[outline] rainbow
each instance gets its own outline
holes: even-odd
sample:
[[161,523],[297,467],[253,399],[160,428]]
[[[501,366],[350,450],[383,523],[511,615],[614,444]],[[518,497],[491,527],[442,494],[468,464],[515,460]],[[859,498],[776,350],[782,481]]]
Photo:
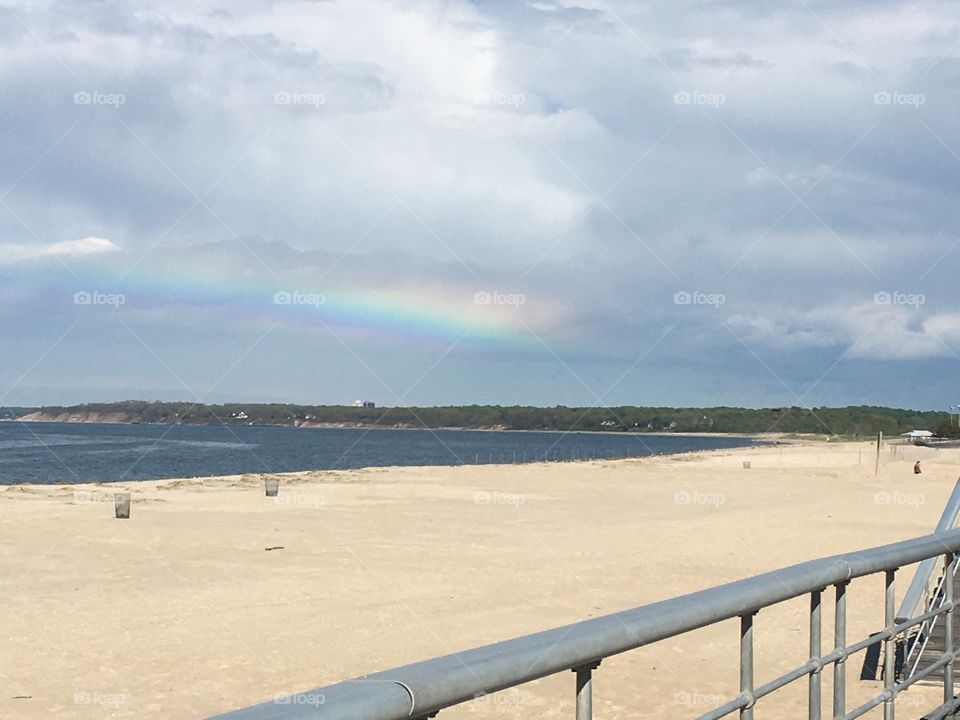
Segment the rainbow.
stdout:
[[324,290],[313,288],[308,280],[298,283],[227,276],[220,272],[191,268],[175,273],[160,267],[146,268],[145,262],[124,275],[122,262],[115,265],[116,272],[102,266],[90,273],[84,273],[83,281],[91,285],[87,290],[124,295],[125,311],[147,312],[162,309],[260,324],[266,327],[281,325],[327,331],[338,336],[383,337],[421,342],[434,342],[443,348],[455,343],[493,347],[531,348],[539,345],[536,334],[542,331],[524,317],[523,296],[439,285],[432,286],[365,289],[338,287],[323,281]]

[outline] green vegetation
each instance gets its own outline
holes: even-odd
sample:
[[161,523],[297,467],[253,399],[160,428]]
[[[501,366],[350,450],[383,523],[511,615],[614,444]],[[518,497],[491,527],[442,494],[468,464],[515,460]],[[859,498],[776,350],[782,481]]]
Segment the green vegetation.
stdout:
[[467,406],[364,408],[345,406],[310,406],[286,404],[245,404],[201,405],[182,402],[125,401],[116,403],[90,404],[68,407],[0,408],[0,417],[21,417],[35,411],[50,417],[70,415],[83,419],[93,414],[107,414],[126,422],[159,423],[262,425],[337,424],[394,427],[430,427],[492,428],[516,430],[556,430],[660,432],[810,433],[856,437],[871,436],[880,431],[889,436],[915,429],[928,429],[944,436],[960,437],[960,427],[953,426],[945,413],[866,406],[809,408],[791,407],[755,409],[727,407],[695,408],[635,407],[587,408],[471,405]]
[[960,438],[960,424],[951,417],[944,417],[941,413],[941,417],[930,429],[936,436],[946,438]]
[[35,410],[35,408],[5,407],[0,407],[0,419],[5,420],[15,419]]

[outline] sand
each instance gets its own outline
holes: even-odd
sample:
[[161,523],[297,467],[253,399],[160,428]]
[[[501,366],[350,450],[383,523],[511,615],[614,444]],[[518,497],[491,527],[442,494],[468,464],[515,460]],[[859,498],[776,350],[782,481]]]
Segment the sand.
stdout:
[[[803,443],[633,460],[525,465],[377,469],[285,475],[278,499],[265,498],[259,479],[234,477],[101,485],[0,487],[0,718],[200,718],[382,669],[656,601],[816,557],[879,545],[931,532],[959,473],[960,451],[907,448],[901,456],[884,449],[879,480],[873,479],[873,451],[869,443]],[[594,676],[596,718],[676,718],[696,716],[737,694],[737,624],[734,620],[608,659]],[[573,717],[573,674],[566,673],[447,710],[441,717]],[[806,660],[805,597],[761,612],[756,619],[756,676],[760,683]],[[882,627],[882,577],[854,581],[848,595],[850,642]],[[759,718],[805,718],[806,684],[804,680],[761,702]],[[878,682],[859,682],[860,656],[848,663],[850,708],[879,691]],[[901,697],[908,718],[936,704],[937,688],[921,688]],[[113,493],[122,488],[133,493],[132,519],[114,520]],[[832,618],[828,604],[824,619],[825,648],[830,643]],[[898,598],[913,574],[909,567],[899,574]],[[922,476],[911,473],[916,458],[925,464]],[[823,707],[831,694],[826,674]]]

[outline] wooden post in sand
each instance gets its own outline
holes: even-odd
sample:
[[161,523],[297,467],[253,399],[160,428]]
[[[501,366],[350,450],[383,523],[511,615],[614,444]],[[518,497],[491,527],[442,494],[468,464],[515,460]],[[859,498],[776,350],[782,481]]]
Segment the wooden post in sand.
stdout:
[[877,443],[875,465],[875,480],[878,476],[879,470],[880,457],[880,453],[883,434],[881,430],[878,434]]
[[130,493],[115,493],[115,517],[118,519],[129,519],[130,515],[130,507],[131,503],[130,498]]

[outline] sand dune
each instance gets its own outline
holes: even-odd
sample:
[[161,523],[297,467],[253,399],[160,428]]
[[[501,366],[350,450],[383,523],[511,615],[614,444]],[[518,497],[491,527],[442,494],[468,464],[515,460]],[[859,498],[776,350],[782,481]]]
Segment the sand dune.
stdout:
[[[928,533],[934,527],[960,468],[960,450],[909,449],[900,457],[884,450],[879,480],[873,478],[873,450],[868,443],[806,443],[624,461],[450,468],[394,468],[284,475],[279,498],[265,498],[258,477],[233,477],[104,485],[0,487],[0,718],[188,718],[201,717],[385,668],[655,601],[819,556],[877,545]],[[595,713],[598,718],[690,718],[737,694],[737,623],[729,622],[607,660],[595,676]],[[443,717],[573,717],[573,676],[567,673],[445,711]],[[806,659],[805,598],[761,612],[756,619],[756,675],[760,683]],[[848,638],[857,639],[882,626],[882,578],[868,578],[850,586]],[[760,703],[762,718],[805,717],[806,685],[802,682]],[[860,682],[858,657],[848,664],[850,707],[878,692],[878,684]],[[133,494],[131,520],[113,519],[113,493],[122,487]],[[940,690],[926,687],[903,696],[901,704],[934,706]],[[905,590],[912,568],[900,573],[897,596]],[[916,458],[925,464],[922,476],[910,471]],[[832,617],[825,612],[825,648]]]

